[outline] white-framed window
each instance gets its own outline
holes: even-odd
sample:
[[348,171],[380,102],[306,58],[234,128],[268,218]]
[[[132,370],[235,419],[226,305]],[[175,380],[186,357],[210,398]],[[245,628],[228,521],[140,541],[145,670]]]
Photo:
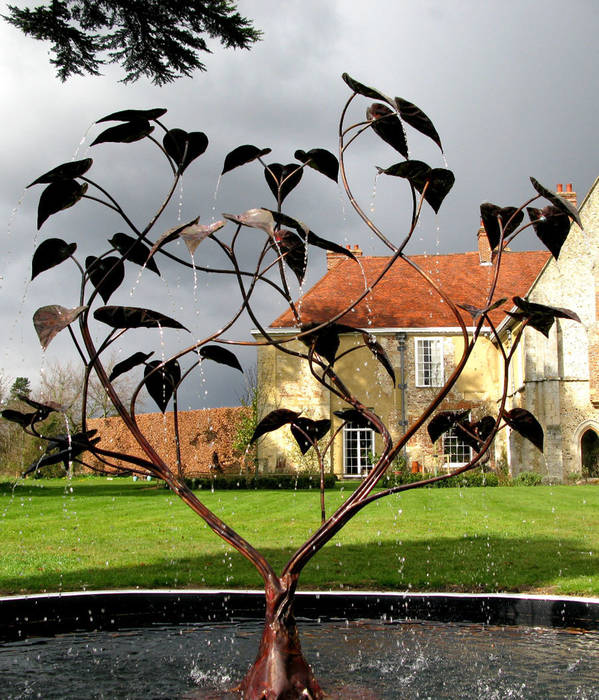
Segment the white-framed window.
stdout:
[[374,430],[369,428],[357,427],[355,423],[349,422],[343,427],[343,469],[345,477],[361,477],[372,469],[372,458],[374,451]]
[[443,343],[443,338],[415,338],[416,387],[441,387],[444,382]]
[[472,458],[472,448],[463,441],[452,428],[452,429],[443,434],[443,444],[444,468],[452,469],[463,465],[469,462]]

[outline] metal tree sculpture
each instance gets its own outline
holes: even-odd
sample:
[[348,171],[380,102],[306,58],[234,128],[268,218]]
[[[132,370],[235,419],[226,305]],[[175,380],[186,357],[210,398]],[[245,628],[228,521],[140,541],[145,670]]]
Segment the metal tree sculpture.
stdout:
[[[135,226],[115,198],[87,175],[93,160],[88,158],[60,165],[31,183],[46,185],[39,200],[38,228],[52,215],[88,197],[117,213],[130,230],[111,237],[109,249],[80,263],[75,254],[77,245],[54,237],[42,242],[34,253],[32,277],[70,260],[81,277],[80,296],[73,309],[49,304],[34,313],[34,325],[44,350],[58,332],[67,329],[85,368],[85,388],[93,371],[145,457],[106,450],[86,423],[86,390],[84,394],[80,433],[49,438],[49,449],[36,466],[75,460],[85,464],[89,453],[97,460],[91,466],[99,471],[123,468],[162,479],[218,535],[252,563],[264,581],[267,615],[257,657],[237,689],[246,698],[321,698],[324,694],[303,656],[293,612],[294,596],[301,572],[315,554],[366,505],[393,493],[424,486],[472,469],[483,459],[497,432],[507,425],[543,449],[543,430],[534,417],[523,409],[506,410],[508,368],[527,325],[547,334],[556,317],[579,320],[573,312],[513,298],[508,313],[519,322],[509,350],[503,344],[489,314],[507,301],[495,297],[503,250],[528,225],[556,257],[578,212],[531,177],[536,194],[520,207],[500,207],[486,202],[480,209],[493,254],[493,280],[482,308],[456,304],[404,251],[415,230],[425,203],[437,212],[455,180],[451,171],[408,158],[406,124],[442,146],[432,121],[412,103],[385,95],[343,75],[352,93],[342,110],[339,127],[339,159],[322,148],[295,152],[296,164],[265,163],[270,150],[244,144],[226,155],[222,174],[252,162],[260,163],[277,205],[273,209],[255,208],[238,215],[224,215],[230,234],[225,237],[225,219],[205,226],[196,219],[155,236],[153,232],[187,167],[206,150],[208,139],[203,133],[166,128],[161,122],[165,109],[120,111],[98,120],[119,122],[101,133],[91,145],[107,142],[128,143],[147,138],[160,148],[173,172],[173,182],[164,201],[142,230]],[[181,385],[205,359],[242,369],[230,345],[256,345],[263,343],[305,361],[314,379],[347,404],[340,418],[375,429],[382,437],[382,451],[377,463],[340,507],[327,518],[321,477],[321,524],[277,573],[262,554],[208,508],[188,486],[183,477],[180,449],[175,464],[167,464],[138,424],[135,410],[138,393],[144,385],[163,413],[173,398],[175,443],[179,446],[176,396]],[[394,380],[394,370],[383,348],[367,333],[337,322],[367,296],[399,261],[416,271],[452,312],[463,336],[463,352],[454,370],[416,422],[395,442],[379,416],[351,393],[335,369],[340,332],[360,331],[365,345]],[[282,213],[282,203],[299,182],[307,166],[336,182],[339,174],[350,202],[372,233],[391,250],[382,272],[337,315],[318,325],[304,325],[290,290],[289,271],[302,283],[312,248],[320,248],[353,258],[352,252],[315,234],[307,225]],[[104,354],[132,328],[185,329],[177,320],[152,309],[106,304],[123,282],[126,266],[142,266],[159,276],[159,261],[165,258],[200,275],[231,275],[240,292],[240,309],[217,330],[166,358],[149,360],[153,352],[136,351],[107,373]],[[351,192],[346,175],[345,155],[356,139],[370,129],[404,159],[378,172],[404,180],[411,194],[412,209],[402,241],[392,242],[365,214]],[[485,324],[490,328],[504,363],[503,388],[497,413],[471,423],[465,412],[436,411],[465,368]],[[375,489],[396,456],[425,424],[433,442],[451,428],[474,449],[472,460],[454,471],[413,483]],[[252,440],[288,424],[302,453],[314,449],[324,477],[324,459],[336,436],[332,435],[323,449],[319,443],[331,430],[331,420],[314,420],[282,407],[262,418]],[[265,284],[288,304],[297,324],[296,332],[282,340],[273,338],[255,314],[254,292]],[[192,256],[200,244],[217,246],[228,262],[226,269],[208,268],[183,259],[168,249],[169,243],[182,239]],[[30,412],[4,411],[2,417],[19,423],[27,433],[43,438],[43,421],[60,406],[23,399],[33,408]],[[112,385],[117,376],[143,367],[143,375],[128,406],[123,404]],[[264,339],[250,343],[226,338],[227,331],[246,312]],[[240,233],[245,226],[258,230],[255,264],[238,253]],[[349,106],[360,96],[376,101],[367,108],[366,120],[346,125]],[[540,211],[530,206],[540,196],[550,203]],[[165,131],[161,144],[150,133],[157,127]],[[289,342],[300,339],[305,350],[291,349]],[[471,316],[474,329],[468,332],[463,312]],[[522,225],[524,208],[528,207],[530,223]]]

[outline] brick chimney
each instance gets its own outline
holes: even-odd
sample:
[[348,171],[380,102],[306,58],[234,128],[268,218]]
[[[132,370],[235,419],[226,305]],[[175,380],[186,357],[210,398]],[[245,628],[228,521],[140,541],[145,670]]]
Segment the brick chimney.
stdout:
[[487,234],[481,219],[479,230],[477,234],[478,242],[479,261],[481,265],[489,265],[492,261],[492,253]]
[[[340,262],[347,259],[347,256],[343,255],[343,254],[330,251],[326,251],[327,265],[327,270],[330,270],[334,267]],[[350,251],[356,258],[364,255],[362,251],[357,244],[352,247],[350,245],[346,245],[346,249]]]
[[572,187],[572,183],[567,183],[565,191],[564,191],[562,183],[557,183],[557,192],[561,197],[565,199],[577,210],[577,194],[573,191]]

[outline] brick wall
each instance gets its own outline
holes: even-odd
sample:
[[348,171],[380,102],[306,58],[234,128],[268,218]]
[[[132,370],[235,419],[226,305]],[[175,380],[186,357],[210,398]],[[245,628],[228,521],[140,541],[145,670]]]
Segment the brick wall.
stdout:
[[[179,412],[180,443],[185,476],[209,475],[214,451],[218,453],[219,462],[225,472],[237,473],[241,467],[241,455],[236,452],[233,447],[238,426],[243,417],[250,409],[243,407],[223,407],[208,409]],[[141,430],[174,473],[177,471],[176,458],[176,449],[173,426],[173,413],[146,413],[136,417]],[[89,421],[89,428],[98,430],[101,437],[100,447],[141,457],[145,456],[119,417],[93,419]],[[120,465],[127,469],[126,462]]]

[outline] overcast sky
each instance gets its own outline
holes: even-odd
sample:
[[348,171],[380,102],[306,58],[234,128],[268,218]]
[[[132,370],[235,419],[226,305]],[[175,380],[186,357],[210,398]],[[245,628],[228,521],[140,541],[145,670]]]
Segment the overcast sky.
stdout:
[[[225,154],[245,142],[273,149],[269,162],[292,163],[294,150],[321,147],[336,151],[339,112],[350,93],[340,76],[345,71],[361,82],[418,104],[433,120],[442,139],[448,167],[455,173],[456,183],[437,218],[427,213],[409,250],[434,254],[475,249],[481,201],[517,206],[530,196],[529,174],[547,186],[572,182],[581,200],[599,173],[596,125],[599,7],[596,0],[419,1],[379,0],[367,3],[344,0],[248,0],[238,3],[241,13],[252,18],[265,37],[250,51],[223,50],[217,42],[205,60],[208,71],[159,89],[146,81],[124,86],[119,68],[107,68],[103,77],[74,78],[61,84],[48,61],[48,46],[24,37],[7,23],[0,23],[3,118],[1,189],[4,247],[0,270],[0,312],[4,328],[0,369],[6,377],[29,376],[34,386],[47,363],[76,359],[66,337],[56,337],[43,357],[30,318],[42,304],[78,305],[77,291],[67,264],[28,283],[32,253],[41,241],[54,236],[78,242],[80,257],[105,250],[101,243],[125,227],[106,209],[88,200],[52,217],[36,233],[36,210],[41,187],[23,190],[38,175],[71,158],[94,157],[91,176],[113,192],[138,225],[157,207],[170,183],[168,169],[150,143],[88,147],[100,130],[92,122],[109,113],[124,108],[167,107],[166,126],[206,132],[210,140],[208,151],[189,168],[173,205],[159,222],[157,233],[199,215],[205,224],[226,213],[273,205],[260,168],[253,164],[225,175],[214,197]],[[122,288],[109,302],[156,308],[188,325],[197,339],[220,327],[238,301],[231,279],[206,282],[161,263],[162,280],[149,271],[130,270]],[[366,254],[386,254],[348,205],[340,187],[310,169],[283,206],[286,213],[306,221],[315,232],[343,244],[359,244]],[[354,150],[349,162],[351,183],[357,197],[391,239],[405,232],[409,215],[394,177],[375,181],[376,165],[387,166],[401,159],[370,134]],[[244,384],[235,371],[207,364],[183,395],[183,408],[237,404]],[[119,360],[136,350],[155,351],[157,356],[190,342],[190,335],[174,331],[145,331],[121,346]],[[445,168],[441,152],[423,137],[411,137],[411,156]],[[285,309],[267,296],[258,300],[257,310],[266,325]],[[325,270],[324,254],[314,254],[310,261],[307,284],[313,284]],[[197,260],[214,265],[213,245],[208,240],[198,249]],[[228,337],[249,341],[250,320],[244,320]],[[238,352],[245,368],[254,364],[254,352]],[[369,101],[361,99],[356,116],[360,120]],[[519,247],[538,247],[530,236]]]

